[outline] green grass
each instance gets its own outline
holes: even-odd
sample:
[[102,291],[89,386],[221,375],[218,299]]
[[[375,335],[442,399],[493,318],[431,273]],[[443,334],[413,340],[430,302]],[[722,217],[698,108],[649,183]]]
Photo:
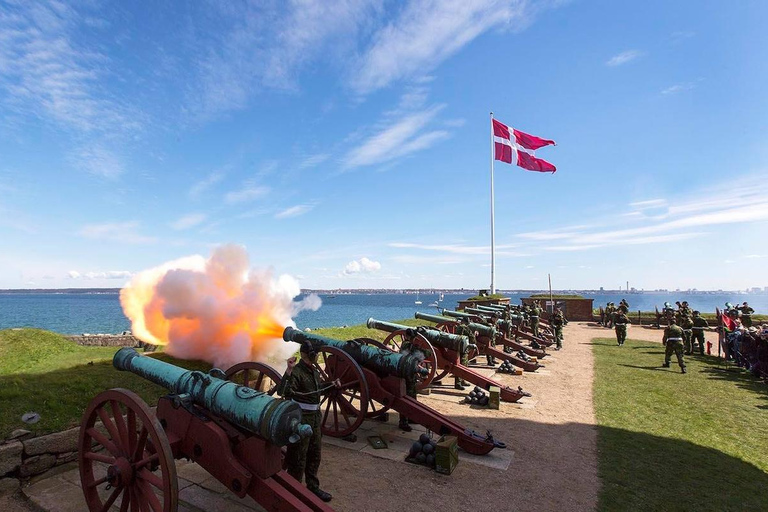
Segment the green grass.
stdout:
[[490,294],[486,295],[476,295],[463,300],[470,301],[475,301],[492,300],[503,299],[505,298],[507,299],[510,298],[502,294]]
[[[552,299],[581,299],[585,298],[581,295],[575,294],[552,294]],[[528,297],[531,298],[536,298],[540,299],[544,298],[549,299],[550,295],[547,293],[536,293],[538,294],[533,294]]]
[[[76,426],[88,402],[98,393],[109,388],[122,387],[136,391],[149,405],[154,405],[159,397],[167,393],[165,389],[129,372],[120,372],[113,368],[111,360],[117,349],[106,347],[88,347],[80,346],[58,334],[35,329],[0,330],[0,440],[15,429],[24,428],[40,435]],[[177,360],[165,354],[157,353],[152,356],[187,368],[207,370],[211,366],[202,362]],[[27,425],[21,421],[22,414],[30,411],[38,412],[42,418],[35,425]]]
[[766,491],[768,487],[768,387],[742,371],[725,371],[714,357],[702,356],[687,357],[688,374],[682,376],[673,356],[672,369],[660,368],[663,358],[663,347],[658,344],[630,340],[620,349],[613,339],[595,339],[593,343],[596,367],[594,389],[595,406],[598,425],[599,473],[603,484],[599,504],[599,510],[685,510],[708,511],[739,510],[768,510]]

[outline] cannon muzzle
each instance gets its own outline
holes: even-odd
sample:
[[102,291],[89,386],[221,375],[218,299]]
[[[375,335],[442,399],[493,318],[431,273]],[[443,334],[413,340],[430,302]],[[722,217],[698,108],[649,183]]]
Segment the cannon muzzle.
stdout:
[[386,376],[393,375],[401,378],[412,379],[417,375],[427,375],[429,370],[420,366],[422,358],[416,355],[406,355],[384,350],[355,341],[343,341],[317,335],[313,333],[308,333],[292,327],[287,327],[284,331],[283,340],[301,343],[311,343],[314,347],[332,346],[344,351],[361,366],[367,368],[380,376]]
[[[433,328],[425,327],[418,327],[413,329],[426,338],[432,345],[463,353],[467,348],[469,341],[467,337],[444,332]],[[369,317],[366,325],[369,328],[381,330],[388,332],[394,332],[400,330],[406,330],[411,328],[404,325],[381,321]],[[433,321],[444,321],[439,317],[433,317],[439,320],[430,320]]]
[[253,433],[277,445],[282,446],[312,435],[312,429],[309,425],[301,424],[301,409],[296,403],[273,398],[266,393],[225,380],[212,375],[215,369],[209,374],[199,371],[187,370],[151,357],[141,356],[135,349],[126,347],[119,350],[113,358],[113,366],[119,370],[129,371],[165,388],[177,395],[188,397],[195,404],[243,429]]

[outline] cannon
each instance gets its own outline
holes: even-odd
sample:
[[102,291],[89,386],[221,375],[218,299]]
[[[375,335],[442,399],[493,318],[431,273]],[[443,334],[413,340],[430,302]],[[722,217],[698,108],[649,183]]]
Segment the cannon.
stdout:
[[[439,380],[449,372],[488,391],[491,386],[497,386],[501,389],[500,397],[503,401],[516,402],[521,398],[531,394],[524,392],[521,388],[515,389],[497,382],[460,364],[460,352],[451,348],[456,348],[455,338],[463,338],[468,343],[466,337],[428,328],[418,328],[417,333],[429,340],[437,355],[437,367],[444,371],[435,380]],[[393,344],[395,348],[399,348],[398,338],[402,339],[409,327],[403,325],[377,320],[369,317],[366,326],[391,333],[385,340],[384,345]],[[511,357],[500,351],[495,351],[502,356]]]
[[[544,358],[547,354],[545,350],[538,347],[543,344],[546,345],[547,341],[540,337],[534,339],[539,340],[534,346],[526,346],[514,339],[518,336],[521,329],[519,324],[523,317],[514,315],[509,322],[501,318],[496,320],[495,324],[497,335],[497,341],[505,346],[515,350],[523,351],[528,356],[540,358]],[[464,308],[471,314],[475,314],[486,323],[490,324],[493,320],[492,316],[495,312],[488,312],[480,309],[470,308]]]
[[[546,351],[526,346],[505,336],[503,331],[487,325],[470,322],[467,326],[478,333],[476,339],[479,355],[489,355],[506,361],[527,371],[535,371],[541,366],[536,362],[524,359],[498,349],[491,344],[492,340],[514,350],[521,350],[533,357],[545,357]],[[434,322],[438,324],[435,329],[448,333],[457,334],[457,320],[449,317],[421,313],[417,311],[415,318]],[[470,353],[470,360],[478,355]],[[436,379],[440,380],[441,376]]]
[[301,410],[297,404],[273,398],[265,393],[225,380],[222,370],[214,369],[207,373],[187,370],[139,353],[132,348],[122,348],[114,355],[113,364],[118,370],[129,371],[168,389],[172,393],[159,399],[155,413],[135,392],[124,389],[113,389],[102,392],[91,400],[82,418],[78,442],[78,460],[82,487],[88,511],[108,511],[113,506],[125,511],[175,512],[178,508],[178,484],[174,459],[184,458],[195,461],[238,497],[250,496],[268,511],[329,511],[333,510],[282,469],[281,446],[311,435],[312,427],[301,423]]
[[[540,331],[547,329],[545,336],[536,337],[523,326],[523,317],[521,313],[520,315],[511,315],[510,319],[512,322],[508,329],[504,329],[508,339],[514,338],[522,338],[532,342],[533,345],[551,346],[554,342],[553,335],[550,331],[552,329],[546,324],[542,323],[540,326]],[[494,312],[503,312],[500,310],[487,311],[487,306],[479,306],[476,308],[465,308],[465,315],[470,315],[477,319],[482,320]],[[459,317],[455,312],[448,313],[444,311],[443,313],[450,316]],[[527,355],[535,355],[526,350]],[[514,326],[514,332],[511,330]],[[505,324],[500,325],[505,327]]]
[[[494,447],[505,447],[504,443],[495,441],[491,435],[483,436],[458,424],[431,408],[406,394],[406,379],[423,379],[430,382],[437,367],[437,359],[424,359],[419,355],[394,352],[375,340],[365,338],[346,341],[342,341],[287,327],[283,334],[283,340],[301,343],[311,343],[318,351],[317,369],[325,382],[340,381],[341,387],[331,387],[321,401],[323,433],[335,437],[345,437],[358,428],[364,419],[380,417],[390,409],[440,435],[457,435],[459,446],[468,453],[481,455],[489,453]],[[423,337],[417,343],[429,350],[431,344]]]

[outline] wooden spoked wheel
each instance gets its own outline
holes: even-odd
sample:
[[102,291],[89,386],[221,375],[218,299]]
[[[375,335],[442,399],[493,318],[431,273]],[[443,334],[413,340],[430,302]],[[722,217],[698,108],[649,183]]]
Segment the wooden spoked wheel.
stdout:
[[[320,401],[321,426],[323,434],[335,437],[344,437],[355,431],[364,421],[370,400],[369,390],[362,370],[355,360],[342,350],[332,346],[321,346],[318,352],[318,362],[314,364],[320,375],[322,387],[327,388]],[[338,388],[333,383],[337,380],[341,383]]]
[[[429,386],[434,379],[437,371],[437,356],[434,348],[430,342],[421,334],[417,332],[412,342],[414,346],[421,350],[424,354],[424,359],[419,366],[423,368],[427,368],[429,372],[426,377],[420,377],[417,383],[416,388],[420,390]],[[387,347],[392,349],[393,351],[400,352],[402,346],[406,339],[406,330],[398,330],[389,334],[383,343]]]
[[229,368],[225,373],[226,378],[231,381],[253,389],[257,391],[265,392],[270,396],[274,395],[283,376],[276,369],[264,363],[247,361],[235,365]]
[[[82,487],[89,512],[107,511],[118,505],[120,512],[176,512],[178,505],[178,483],[173,455],[166,435],[158,419],[141,398],[131,391],[123,389],[111,389],[101,393],[91,400],[84,414],[80,427],[78,460]],[[96,425],[97,419],[102,422],[103,428]]]
[[[377,418],[378,417],[389,411],[390,407],[373,400],[373,398],[369,398],[368,408],[365,417],[369,419]],[[391,348],[386,346],[380,341],[369,338],[357,338],[355,341],[371,346],[375,347],[381,350],[391,351]]]

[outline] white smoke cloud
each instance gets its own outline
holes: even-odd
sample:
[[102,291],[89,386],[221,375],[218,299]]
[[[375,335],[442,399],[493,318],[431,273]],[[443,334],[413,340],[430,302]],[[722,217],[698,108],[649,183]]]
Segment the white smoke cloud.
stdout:
[[382,268],[379,262],[370,260],[366,257],[364,257],[359,260],[354,260],[347,263],[343,271],[343,275],[352,275],[362,273],[370,273],[378,271]]
[[244,361],[258,361],[268,363],[282,370],[288,357],[298,349],[297,344],[284,342],[281,337],[285,326],[295,327],[292,317],[306,309],[317,310],[321,305],[321,300],[313,294],[300,301],[294,301],[301,291],[298,281],[289,275],[274,276],[271,270],[249,269],[249,258],[245,249],[237,245],[225,245],[214,250],[210,258],[206,260],[201,256],[195,256],[167,263],[159,267],[138,273],[121,293],[121,303],[126,314],[132,321],[132,330],[141,340],[166,345],[165,351],[178,358],[205,360],[223,369]]

